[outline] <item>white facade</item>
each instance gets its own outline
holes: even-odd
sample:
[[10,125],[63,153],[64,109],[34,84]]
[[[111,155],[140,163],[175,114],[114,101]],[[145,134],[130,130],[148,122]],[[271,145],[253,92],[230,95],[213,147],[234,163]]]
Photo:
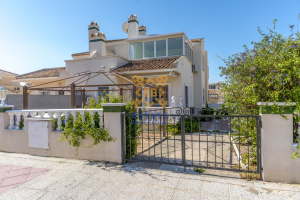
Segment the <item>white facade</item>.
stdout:
[[[169,89],[168,94],[169,106],[171,101],[171,96],[175,97],[177,106],[180,98],[182,96],[184,106],[191,107],[203,107],[208,100],[208,61],[207,52],[204,47],[204,38],[190,40],[184,32],[159,35],[146,35],[146,25],[139,26],[139,21],[136,15],[131,15],[128,19],[127,23],[123,23],[123,30],[128,33],[128,38],[115,40],[106,40],[106,37],[96,22],[92,22],[88,27],[89,39],[89,52],[72,54],[72,60],[65,60],[66,66],[66,70],[59,73],[58,78],[63,79],[74,76],[79,73],[88,72],[96,73],[102,71],[107,72],[109,79],[102,74],[78,85],[94,85],[120,83],[125,83],[130,84],[133,83],[121,77],[125,75],[128,76],[138,75],[147,78],[155,79],[158,75],[167,75],[168,79],[167,84]],[[64,80],[64,85],[69,85],[77,80],[77,77]],[[97,97],[97,92],[89,92],[88,96],[93,97]],[[130,66],[139,66],[135,67],[130,68]],[[96,88],[90,88],[96,90]]]

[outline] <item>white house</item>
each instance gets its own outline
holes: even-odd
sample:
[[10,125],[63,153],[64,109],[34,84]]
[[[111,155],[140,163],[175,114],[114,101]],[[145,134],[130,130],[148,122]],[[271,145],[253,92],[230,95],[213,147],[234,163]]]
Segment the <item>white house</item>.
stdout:
[[[181,96],[185,107],[203,107],[208,100],[208,88],[209,68],[207,50],[204,49],[204,38],[190,39],[186,36],[185,32],[181,32],[157,35],[146,35],[146,25],[139,26],[139,20],[136,15],[131,15],[121,28],[128,34],[128,38],[113,40],[107,40],[106,36],[104,32],[100,32],[100,28],[96,22],[92,22],[88,27],[89,48],[89,52],[78,53],[72,54],[72,60],[65,60],[65,67],[45,69],[17,76],[15,81],[30,83],[34,85],[50,82],[52,82],[43,86],[67,86],[78,80],[78,77],[72,78],[75,75],[93,72],[105,71],[107,74],[101,74],[81,84],[95,85],[116,83],[119,84],[133,83],[129,80],[135,75],[141,76],[145,80],[154,79],[163,75],[167,76],[167,96],[168,104],[170,106],[171,96],[175,96],[177,103]],[[88,92],[90,96],[96,97],[101,94],[96,91],[94,92]],[[93,88],[89,88],[95,90],[104,89],[113,89],[111,87]],[[36,91],[36,94],[41,93],[44,91]],[[52,94],[60,94],[57,92],[52,92]],[[152,99],[146,99],[149,103]],[[60,81],[53,81],[62,79]]]

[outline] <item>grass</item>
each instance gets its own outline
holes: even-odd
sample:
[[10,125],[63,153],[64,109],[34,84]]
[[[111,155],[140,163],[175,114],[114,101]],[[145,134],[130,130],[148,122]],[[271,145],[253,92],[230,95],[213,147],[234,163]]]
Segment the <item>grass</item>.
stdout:
[[241,177],[242,178],[248,180],[246,181],[255,180],[260,180],[260,174],[253,173],[249,173],[244,172],[240,173]]
[[194,171],[202,174],[203,173],[205,172],[205,169],[201,168],[194,168]]

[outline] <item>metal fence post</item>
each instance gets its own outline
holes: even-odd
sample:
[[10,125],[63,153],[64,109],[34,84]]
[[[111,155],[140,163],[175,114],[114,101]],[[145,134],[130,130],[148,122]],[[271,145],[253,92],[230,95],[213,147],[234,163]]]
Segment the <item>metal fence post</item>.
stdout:
[[183,114],[181,117],[181,138],[182,154],[182,165],[184,166],[184,170],[186,173],[186,169],[185,154],[185,117]]
[[28,88],[25,84],[23,87],[23,109],[26,110],[28,109]]
[[76,104],[75,87],[75,85],[73,82],[71,85],[71,107],[72,109],[75,108]]

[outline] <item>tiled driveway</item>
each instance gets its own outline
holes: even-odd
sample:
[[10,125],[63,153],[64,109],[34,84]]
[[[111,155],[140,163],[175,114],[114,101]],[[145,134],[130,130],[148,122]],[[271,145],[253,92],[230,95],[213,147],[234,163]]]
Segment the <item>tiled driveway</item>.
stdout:
[[52,169],[44,174],[20,185],[0,195],[0,199],[7,199],[11,200],[18,199],[52,199],[139,199],[217,199],[300,199],[300,186],[295,184],[285,184],[256,181],[246,181],[242,179],[209,175],[200,175],[188,168],[186,173],[182,173],[183,169],[178,166],[174,166],[139,163],[128,163],[124,165],[119,165],[108,163],[79,160],[56,158],[35,156],[23,154],[8,153],[0,152],[0,163],[27,167]]
[[29,167],[14,165],[4,164],[0,164],[0,194],[1,194],[22,184],[35,178],[48,172],[49,170],[50,169],[37,168]]

